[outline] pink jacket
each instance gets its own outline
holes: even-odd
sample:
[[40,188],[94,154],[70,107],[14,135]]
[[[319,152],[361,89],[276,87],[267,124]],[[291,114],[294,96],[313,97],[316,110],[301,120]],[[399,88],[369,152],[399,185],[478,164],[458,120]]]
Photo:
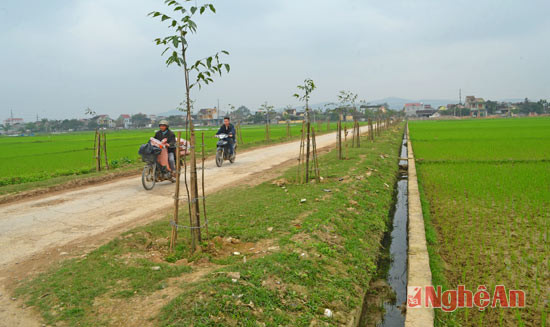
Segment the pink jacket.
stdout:
[[[168,155],[168,145],[166,142],[162,142],[152,137],[150,139],[152,145],[156,146],[162,149],[162,150],[158,157],[157,158],[158,163],[161,165],[166,167],[168,171],[171,171],[169,164]],[[184,139],[180,139],[180,155],[187,155],[190,153],[189,150],[189,146],[188,142]],[[178,141],[177,137],[176,139],[176,143]]]

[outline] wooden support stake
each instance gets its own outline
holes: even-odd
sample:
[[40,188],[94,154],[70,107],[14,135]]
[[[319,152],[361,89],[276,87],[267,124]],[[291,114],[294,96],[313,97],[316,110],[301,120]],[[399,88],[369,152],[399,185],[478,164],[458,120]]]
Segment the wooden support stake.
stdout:
[[313,150],[314,168],[315,172],[316,180],[319,184],[320,181],[320,174],[318,158],[317,150],[316,145],[316,136],[315,131],[316,130],[312,129],[312,142]]
[[101,171],[101,133],[100,135],[98,131],[97,137],[96,154],[96,171]]
[[107,145],[106,138],[106,134],[104,131],[103,136],[103,152],[105,164],[106,169],[108,170],[110,169],[109,166],[107,154]]
[[240,143],[243,144],[244,144],[244,140],[242,134],[242,129],[240,125],[240,121],[239,123],[239,127]]
[[304,123],[302,122],[301,136],[300,143],[299,155],[298,159],[297,174],[297,182],[299,181],[301,185],[303,183],[303,179],[301,171],[302,159],[303,150],[304,146]]
[[311,127],[309,119],[309,114],[307,115],[306,132],[306,147],[305,170],[305,182],[309,184],[309,172],[310,164],[309,166],[310,156],[310,146],[311,148],[310,140],[311,142],[310,137]]
[[209,234],[208,227],[208,223],[206,211],[206,206],[205,185],[205,180],[204,176],[205,164],[205,149],[204,136],[204,132],[201,133],[202,139],[202,168],[201,166],[202,174],[201,178],[202,186],[202,194],[203,214],[205,223],[205,227],[207,238],[208,239],[210,239]]
[[290,138],[291,137],[291,133],[290,122],[291,121],[287,120],[287,138]]
[[359,149],[360,145],[360,125],[358,121],[356,122],[357,126],[357,146]]
[[266,132],[266,141],[268,142],[270,141],[269,128],[269,117],[267,116],[268,114],[266,113],[266,124],[265,128]]
[[170,252],[173,252],[176,244],[177,236],[177,227],[179,220],[179,205],[180,183],[180,177],[181,169],[180,156],[180,152],[181,132],[177,132],[176,149],[176,179],[174,197],[174,208],[173,217],[174,225],[172,225],[171,237],[170,244]]
[[338,140],[338,155],[340,160],[342,160],[342,125],[341,116],[339,117],[338,126],[338,130],[337,134]]
[[351,134],[351,147],[354,148],[355,146],[355,137],[357,134],[355,131],[356,126],[357,128],[355,121],[353,121],[353,127],[351,131],[352,131]]
[[344,137],[345,153],[345,158],[347,161],[348,157],[348,148],[347,135],[348,133],[347,126],[344,126]]
[[97,156],[97,150],[98,140],[97,142],[98,134],[98,129],[96,129],[95,132],[94,141],[94,145],[93,156],[96,162],[96,171],[100,171],[99,170],[97,166],[98,157]]
[[325,131],[329,132],[330,130],[330,118],[331,117],[327,118],[327,130]]

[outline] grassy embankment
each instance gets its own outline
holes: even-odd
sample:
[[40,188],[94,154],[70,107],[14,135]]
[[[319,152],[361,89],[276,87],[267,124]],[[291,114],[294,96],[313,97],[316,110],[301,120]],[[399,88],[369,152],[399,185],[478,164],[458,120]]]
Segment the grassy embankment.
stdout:
[[[94,132],[75,132],[60,134],[50,134],[27,137],[0,137],[0,169],[2,173],[0,177],[0,195],[20,192],[32,189],[48,187],[74,180],[92,177],[101,177],[114,172],[135,171],[143,165],[137,153],[139,146],[147,141],[154,133],[153,129],[136,130],[107,131],[107,152],[111,170],[99,172],[95,172],[95,161],[93,153],[94,145]],[[243,144],[239,144],[239,149],[243,150],[265,145],[278,143],[299,138],[301,125],[291,125],[291,137],[287,138],[286,124],[270,126],[270,142],[265,141],[265,125],[242,125]],[[206,156],[214,153],[217,139],[211,137],[217,129],[210,127],[199,127],[197,131],[198,142],[200,142],[201,132],[205,133]],[[327,124],[322,122],[319,135],[327,132]],[[336,124],[332,123],[330,128],[334,131]]]
[[[201,251],[189,257],[187,231],[181,231],[176,253],[168,255],[169,218],[130,231],[85,256],[67,260],[52,267],[46,272],[22,283],[17,290],[17,295],[40,311],[47,324],[64,323],[73,326],[123,325],[196,326],[280,326],[310,326],[312,322],[340,325],[346,321],[361,304],[363,296],[376,272],[381,240],[388,227],[388,222],[398,168],[397,163],[403,128],[401,124],[383,132],[373,143],[364,138],[360,149],[349,148],[349,160],[338,160],[336,150],[320,157],[322,184],[295,185],[296,167],[291,168],[275,181],[253,186],[240,186],[208,196],[207,205],[211,239],[202,244]],[[335,313],[331,319],[323,315],[325,308]]]
[[426,225],[426,231],[434,283],[453,289],[462,284],[475,292],[479,285],[486,285],[492,295],[495,285],[505,285],[507,289],[520,289],[526,292],[526,309],[488,308],[482,311],[475,309],[459,309],[453,313],[437,311],[438,326],[547,326],[549,309],[548,296],[550,288],[550,151],[550,118],[515,119],[421,122],[411,122],[409,127],[416,160]]

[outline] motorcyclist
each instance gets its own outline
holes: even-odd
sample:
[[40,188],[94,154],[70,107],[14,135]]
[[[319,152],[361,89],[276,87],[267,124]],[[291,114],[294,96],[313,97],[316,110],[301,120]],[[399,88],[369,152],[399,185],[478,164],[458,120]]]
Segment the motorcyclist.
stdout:
[[236,135],[235,128],[230,122],[230,118],[228,117],[224,117],[224,122],[222,126],[221,126],[216,134],[216,135],[223,134],[228,134],[228,141],[230,146],[229,149],[229,155],[233,155],[234,150],[234,146],[236,138]]
[[159,123],[159,131],[156,132],[154,138],[168,145],[168,160],[170,168],[173,173],[175,172],[175,159],[176,141],[176,137],[174,133],[169,129],[169,122],[166,120],[161,120]]

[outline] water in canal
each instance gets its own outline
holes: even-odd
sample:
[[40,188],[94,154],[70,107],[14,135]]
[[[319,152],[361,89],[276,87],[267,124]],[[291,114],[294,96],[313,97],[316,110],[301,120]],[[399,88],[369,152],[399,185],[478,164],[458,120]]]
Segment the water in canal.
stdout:
[[[387,302],[384,303],[385,314],[381,326],[385,327],[404,326],[405,317],[401,309],[405,305],[407,288],[407,260],[408,240],[407,236],[408,204],[407,198],[408,192],[408,183],[407,176],[405,171],[400,171],[400,175],[397,184],[397,192],[393,218],[393,226],[391,234],[390,256],[391,260],[390,267],[388,272],[387,281],[395,293],[395,301]],[[404,137],[401,153],[401,157],[407,158],[407,141]],[[399,165],[407,165],[407,160],[400,160]]]

